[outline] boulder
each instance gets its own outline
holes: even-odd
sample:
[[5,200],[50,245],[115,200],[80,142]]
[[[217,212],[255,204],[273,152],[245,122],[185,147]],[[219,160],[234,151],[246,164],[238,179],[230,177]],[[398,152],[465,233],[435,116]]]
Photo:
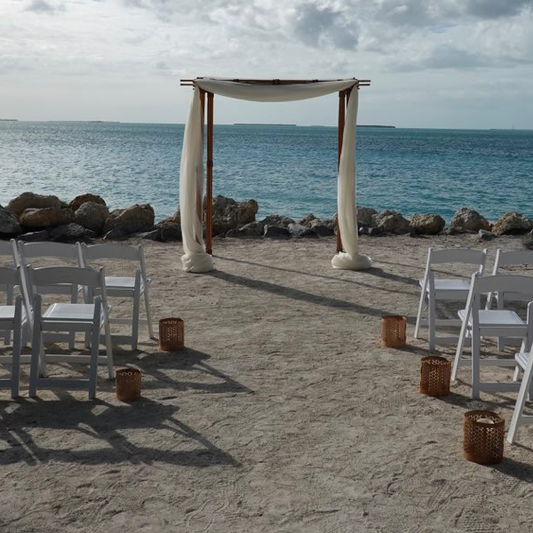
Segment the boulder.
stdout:
[[494,225],[492,229],[493,233],[497,235],[512,234],[518,234],[527,232],[533,230],[533,221],[527,217],[517,212],[508,212],[503,215]]
[[76,223],[85,228],[92,230],[97,234],[101,234],[103,231],[105,223],[109,215],[109,211],[105,204],[97,203],[98,202],[89,201],[84,203],[76,210],[74,219]]
[[264,237],[269,238],[287,239],[291,237],[291,235],[288,229],[282,226],[268,225],[264,225]]
[[421,234],[432,235],[440,233],[443,229],[445,225],[445,221],[439,214],[414,214],[409,217],[410,230],[415,234]]
[[396,234],[404,234],[410,232],[409,221],[402,216],[401,214],[394,211],[387,210],[372,216],[372,223],[379,228],[382,232]]
[[86,236],[86,231],[84,227],[78,224],[74,223],[67,224],[56,227],[49,232],[49,236],[51,240],[61,242],[68,242],[72,241],[83,240]]
[[156,241],[161,241],[161,230],[159,227],[155,227],[157,228],[153,230],[144,234],[143,234],[142,238],[144,239]]
[[298,224],[305,227],[311,227],[311,223],[318,218],[313,214],[311,213],[305,217],[298,222],[296,223]]
[[56,196],[50,195],[41,195],[30,192],[25,192],[20,195],[9,202],[7,209],[11,212],[19,216],[27,209],[34,208],[60,208],[63,206],[63,202]]
[[288,229],[290,233],[293,237],[299,238],[306,237],[318,237],[317,233],[314,232],[312,228],[299,224],[289,224]]
[[177,223],[168,222],[163,224],[158,228],[160,232],[160,240],[163,242],[168,242],[181,241],[182,239],[181,225]]
[[269,215],[261,221],[263,225],[282,227],[288,229],[289,224],[296,224],[295,220],[289,217],[278,215]]
[[226,233],[226,237],[259,237],[263,236],[264,232],[264,223],[256,221],[245,225],[239,228],[232,229]]
[[[136,204],[125,209],[118,209],[111,212],[104,225],[103,231],[106,235],[113,230],[117,230],[125,235],[130,235],[134,233],[152,230],[154,225],[154,210],[150,204]],[[119,235],[117,233],[111,235]]]
[[316,219],[311,222],[311,229],[316,235],[320,237],[324,237],[331,236],[335,234],[335,222],[330,219],[324,220]]
[[22,229],[16,216],[11,212],[1,206],[0,207],[0,236],[6,238],[16,237],[18,234],[22,233]]
[[112,240],[127,240],[129,236],[130,235],[121,229],[113,229],[106,233],[103,238],[105,241]]
[[248,223],[255,221],[255,216],[258,210],[258,203],[254,200],[250,200],[242,202],[238,202],[230,198],[219,195],[213,199],[213,231],[214,235],[225,233],[232,229],[240,227]]
[[47,230],[39,230],[41,231],[29,232],[18,236],[18,240],[25,242],[29,242],[48,241],[49,239],[49,234]]
[[451,220],[449,229],[453,231],[458,229],[473,232],[477,232],[482,229],[485,230],[490,231],[491,227],[490,223],[478,212],[472,209],[466,208],[461,208],[456,211]]
[[32,228],[41,228],[59,226],[71,223],[74,219],[74,213],[71,209],[56,207],[47,207],[45,208],[28,208],[21,214],[19,219],[22,226]]
[[101,205],[106,206],[106,203],[104,199],[98,195],[87,193],[82,195],[76,196],[70,203],[68,207],[75,212],[84,204],[88,202],[95,203]]
[[533,250],[533,231],[532,231],[526,235],[523,240],[523,244],[525,248],[532,250]]
[[378,213],[375,209],[366,207],[357,207],[357,220],[359,224],[363,224],[368,226],[372,226],[372,217]]
[[478,235],[479,240],[482,241],[489,241],[493,240],[496,236],[494,233],[484,230],[479,230]]
[[168,217],[163,219],[156,224],[156,228],[164,224],[168,223],[181,224],[181,218],[180,211],[178,210],[170,217]]
[[359,229],[359,234],[362,235],[374,236],[383,235],[383,231],[380,228],[371,226],[361,226]]

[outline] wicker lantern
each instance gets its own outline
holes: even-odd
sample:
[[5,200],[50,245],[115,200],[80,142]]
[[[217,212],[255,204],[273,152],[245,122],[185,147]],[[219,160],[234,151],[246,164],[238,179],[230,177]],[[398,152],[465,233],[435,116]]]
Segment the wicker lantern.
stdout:
[[384,347],[401,347],[406,345],[406,318],[402,316],[393,315],[381,316],[381,342]]
[[124,368],[116,371],[116,395],[119,400],[125,402],[131,402],[141,397],[141,371],[135,368]]
[[448,395],[450,391],[451,369],[451,363],[447,358],[436,356],[426,356],[421,359],[420,376],[420,392],[427,395],[437,397]]
[[179,318],[166,318],[159,321],[159,346],[161,351],[178,351],[184,349],[184,321]]
[[499,463],[503,460],[505,423],[504,419],[495,413],[487,411],[469,411],[464,416],[464,429],[463,456],[468,460],[479,464],[490,465]]

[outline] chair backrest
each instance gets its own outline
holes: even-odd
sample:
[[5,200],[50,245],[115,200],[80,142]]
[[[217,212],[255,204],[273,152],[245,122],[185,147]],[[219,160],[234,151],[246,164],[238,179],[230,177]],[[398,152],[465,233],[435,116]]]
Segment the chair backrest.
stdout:
[[533,277],[520,275],[501,275],[481,276],[475,273],[472,278],[471,292],[475,295],[487,294],[496,292],[504,294],[507,293],[521,293],[529,295],[532,302],[533,300]]
[[497,274],[500,267],[504,266],[517,265],[533,265],[533,250],[525,250],[503,251],[501,249],[497,249],[496,258],[494,267],[493,274]]
[[45,258],[73,259],[79,266],[79,243],[74,244],[51,242],[37,242],[33,243],[19,243],[19,248],[21,263],[25,268],[29,263],[28,259],[36,258],[40,257]]
[[90,266],[90,263],[98,259],[113,259],[131,261],[139,262],[142,279],[146,279],[146,270],[144,252],[143,248],[141,244],[135,246],[119,244],[102,244],[88,245],[84,243],[80,245],[81,254],[80,257],[81,265],[85,267]]
[[11,257],[13,266],[16,267],[20,264],[20,259],[18,251],[17,243],[15,239],[12,239],[9,241],[0,240],[0,256],[6,256]]
[[439,264],[459,263],[475,265],[479,267],[479,272],[482,273],[485,266],[487,255],[487,250],[457,249],[447,249],[435,250],[429,247],[428,256],[428,265]]

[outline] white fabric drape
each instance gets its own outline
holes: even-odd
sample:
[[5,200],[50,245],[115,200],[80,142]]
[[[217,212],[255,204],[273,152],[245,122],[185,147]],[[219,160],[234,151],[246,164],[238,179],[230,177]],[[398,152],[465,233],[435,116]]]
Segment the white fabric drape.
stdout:
[[[198,91],[194,91],[185,130],[180,171],[180,207],[184,254],[182,258],[184,270],[190,272],[206,272],[214,269],[212,257],[206,253],[202,235],[203,159],[202,112]],[[355,133],[358,98],[356,89],[351,94],[347,108],[342,149],[338,177],[338,217],[344,252],[335,255],[332,262],[334,268],[355,270],[367,268],[371,265],[371,260],[366,256],[358,254],[358,236],[355,209]],[[303,84],[279,85],[260,85],[235,82],[223,79],[196,79],[194,85],[209,92],[232,98],[264,102],[280,102],[300,100],[318,97],[350,88],[356,84],[355,79]]]

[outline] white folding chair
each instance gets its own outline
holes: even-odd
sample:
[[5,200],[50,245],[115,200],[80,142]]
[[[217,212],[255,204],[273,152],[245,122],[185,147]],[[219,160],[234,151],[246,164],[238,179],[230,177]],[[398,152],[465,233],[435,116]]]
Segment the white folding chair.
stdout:
[[[4,256],[8,257],[9,263],[14,269],[20,264],[20,260],[16,240],[12,239],[9,241],[0,240],[0,256]],[[13,305],[14,296],[14,292],[17,287],[16,285],[2,285],[0,288],[1,291],[6,292],[6,305],[10,306]],[[11,344],[11,329],[4,330],[4,340],[5,344]]]
[[[23,268],[22,275],[26,275],[28,265],[30,264],[34,267],[38,267],[36,259],[53,259],[55,264],[52,266],[80,266],[80,260],[79,243],[74,244],[51,242],[41,242],[29,243],[19,242],[19,246],[20,262]],[[34,287],[37,294],[57,294],[70,295],[70,303],[77,303],[81,287],[61,281],[45,287]],[[71,332],[66,337],[65,334],[49,333],[45,336],[45,340],[56,341],[60,341],[68,340],[69,349],[74,349],[75,345],[75,332]]]
[[[0,388],[11,388],[11,397],[16,398],[19,394],[19,382],[20,372],[22,331],[26,320],[22,305],[22,298],[18,295],[14,305],[4,305],[0,306],[0,329],[6,332],[13,332],[13,347],[11,355],[0,355],[0,364],[10,364],[11,367],[10,378],[4,378],[0,379]],[[19,275],[16,269],[12,268],[0,267],[0,285],[4,287],[15,287],[19,282]]]
[[[451,249],[435,250],[429,248],[425,272],[423,279],[419,280],[421,291],[414,336],[418,338],[421,325],[428,327],[429,349],[434,350],[436,344],[453,344],[457,343],[457,337],[436,337],[436,326],[460,326],[461,322],[455,319],[436,318],[436,304],[438,300],[457,301],[466,301],[470,287],[469,280],[460,278],[439,278],[435,277],[434,265],[457,263],[461,264],[476,265],[478,273],[483,274],[487,256],[487,249],[481,251],[466,249]],[[424,305],[427,305],[428,313],[428,320],[422,319]],[[469,272],[469,276],[473,273]]]
[[[141,244],[137,246],[104,244],[88,245],[82,244],[80,248],[81,252],[80,260],[82,265],[86,267],[90,266],[98,259],[111,259],[133,261],[137,262],[139,267],[133,276],[106,276],[105,282],[108,297],[133,298],[133,310],[131,318],[110,318],[111,324],[131,324],[131,335],[112,335],[112,339],[120,343],[131,342],[132,351],[137,349],[139,330],[139,323],[147,323],[150,337],[154,337],[149,299],[149,286],[152,280],[147,276],[143,249]],[[140,319],[140,299],[143,295],[147,319]]]
[[[498,292],[500,294],[521,292],[530,294],[530,300],[533,300],[533,278],[524,276],[502,275],[481,277],[478,273],[472,276],[470,289],[465,309],[457,312],[462,324],[452,372],[452,379],[456,380],[459,366],[470,363],[472,368],[472,397],[477,400],[481,391],[507,391],[518,390],[518,383],[482,383],[480,379],[480,366],[491,366],[516,367],[515,360],[492,358],[480,359],[480,343],[481,337],[493,337],[506,336],[521,339],[522,344],[521,351],[529,350],[533,337],[533,302],[528,303],[527,320],[523,321],[515,311],[507,309],[486,310],[481,308],[481,297],[486,294]],[[467,336],[471,337],[472,354],[470,360],[463,358],[463,350]]]
[[[516,266],[533,265],[533,251],[528,250],[503,251],[498,248],[492,275],[506,274],[505,267]],[[486,309],[491,309],[495,302],[497,309],[503,309],[506,301],[514,301],[529,302],[531,299],[530,295],[522,293],[506,293],[505,296],[496,292],[488,294]],[[502,337],[498,337],[498,349],[502,352],[505,348],[506,339]],[[505,270],[502,272],[502,266]]]
[[[33,269],[30,265],[27,277],[29,285],[23,284],[26,313],[32,317],[32,353],[30,373],[30,396],[35,396],[38,387],[81,388],[88,386],[90,398],[95,398],[97,366],[100,362],[107,364],[109,379],[114,377],[113,361],[105,286],[105,276],[103,268],[98,271],[79,267],[48,267]],[[91,289],[99,289],[100,295],[91,303],[53,303],[42,313],[41,295],[33,293],[32,288],[57,284],[62,282],[74,284]],[[43,334],[50,331],[82,332],[91,338],[91,355],[65,354],[45,354]],[[76,379],[48,378],[46,366],[49,362],[89,363],[89,379]],[[100,330],[105,328],[106,356],[99,356]]]
[[533,347],[528,351],[521,351],[515,355],[515,360],[517,365],[517,369],[522,369],[524,373],[520,387],[518,396],[513,413],[507,437],[508,442],[514,443],[519,425],[524,424],[533,424],[533,416],[529,415],[524,415],[523,413],[527,399],[531,400],[532,393],[533,361]]

